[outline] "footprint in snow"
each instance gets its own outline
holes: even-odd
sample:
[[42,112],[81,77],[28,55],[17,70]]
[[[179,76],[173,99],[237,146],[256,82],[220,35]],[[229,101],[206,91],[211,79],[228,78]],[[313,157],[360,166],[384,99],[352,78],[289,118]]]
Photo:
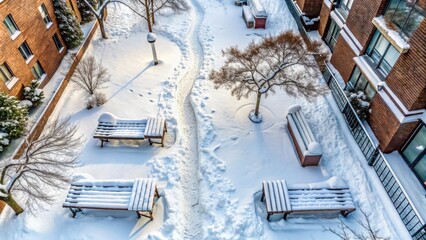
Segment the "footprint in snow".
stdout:
[[143,95],[141,94],[137,94],[141,97],[143,97]]
[[130,92],[134,92],[134,90],[130,89],[129,90]]

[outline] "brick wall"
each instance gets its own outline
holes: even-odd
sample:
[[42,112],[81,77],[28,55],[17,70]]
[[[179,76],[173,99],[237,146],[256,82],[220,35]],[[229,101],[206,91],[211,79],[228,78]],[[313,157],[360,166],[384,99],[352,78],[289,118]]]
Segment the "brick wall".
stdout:
[[426,20],[423,21],[409,41],[410,47],[409,52],[401,54],[387,78],[386,82],[392,90],[409,110],[421,109],[426,108]]
[[386,0],[356,0],[353,4],[347,19],[346,24],[351,31],[362,46],[365,46],[368,42],[371,36],[374,29],[374,26],[371,21],[375,17],[382,14],[383,9],[386,3]]
[[305,13],[306,16],[311,18],[318,17],[320,14],[321,7],[323,3],[323,1],[321,0],[296,0],[296,2],[299,7],[303,13]]
[[328,24],[330,16],[330,12],[331,10],[323,3],[321,8],[320,15],[320,21],[318,30],[319,34],[324,38],[328,30]]
[[[0,90],[16,96],[21,94],[23,86],[28,84],[34,78],[31,69],[38,60],[47,75],[44,83],[48,82],[57,69],[66,53],[66,47],[60,53],[53,42],[52,36],[56,33],[65,47],[64,43],[59,32],[52,2],[51,0],[22,0],[18,1],[10,0],[6,0],[0,4],[0,18],[1,16],[0,33],[0,64],[6,62],[13,73],[19,80],[10,90],[4,82],[0,81]],[[9,14],[11,14],[17,25],[21,33],[16,39],[12,40],[8,31],[3,22],[4,18]],[[27,64],[17,49],[24,41],[26,41],[34,56]],[[50,28],[47,28],[42,18],[38,8],[43,2],[53,23]]]
[[338,70],[342,77],[345,82],[347,82],[348,81],[354,67],[355,67],[355,63],[353,59],[356,55],[355,53],[346,42],[342,37],[343,36],[339,35],[336,45],[333,51],[332,57],[330,61],[337,70]]
[[375,135],[380,143],[379,145],[381,150],[386,153],[391,152],[395,150],[400,150],[411,135],[415,129],[419,122],[415,122],[405,123],[401,124],[392,112],[379,94],[376,94],[371,103],[371,107],[372,111],[370,115],[368,120],[371,127]]

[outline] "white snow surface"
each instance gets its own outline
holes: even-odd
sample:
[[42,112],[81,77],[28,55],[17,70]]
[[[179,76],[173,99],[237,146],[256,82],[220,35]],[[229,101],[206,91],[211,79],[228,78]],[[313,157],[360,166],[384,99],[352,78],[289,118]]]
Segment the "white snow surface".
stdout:
[[[255,96],[237,101],[226,89],[215,90],[208,78],[209,72],[223,65],[222,49],[236,45],[243,49],[250,41],[287,30],[298,30],[284,0],[259,0],[268,14],[268,29],[247,29],[241,16],[241,7],[234,6],[233,1],[218,0],[214,1],[191,0],[191,14],[157,16],[154,31],[157,36],[156,46],[160,64],[153,66],[150,46],[146,39],[147,32],[145,22],[124,6],[110,7],[106,23],[109,39],[103,40],[96,34],[85,56],[93,55],[108,68],[112,80],[104,91],[109,100],[103,105],[87,111],[82,95],[77,92],[73,82],[68,86],[54,113],[58,117],[70,116],[86,140],[80,155],[81,166],[76,170],[75,179],[131,179],[147,177],[157,178],[161,198],[154,208],[154,221],[138,219],[133,212],[87,211],[73,219],[68,210],[61,207],[68,189],[56,193],[56,203],[48,207],[49,211],[40,211],[33,215],[26,212],[16,217],[9,207],[0,215],[0,231],[3,239],[55,240],[60,239],[339,239],[322,227],[338,228],[339,219],[307,218],[291,218],[286,221],[266,222],[265,205],[260,203],[259,196],[262,181],[284,179],[291,185],[321,182],[335,175],[346,182],[358,208],[365,210],[373,220],[373,228],[380,230],[380,234],[395,239],[408,239],[408,234],[371,168],[366,163],[339,114],[333,98],[329,95],[319,98],[314,102],[293,98],[278,90],[276,94],[262,100],[260,110],[263,120],[260,124],[253,124],[248,117],[254,108]],[[92,138],[99,116],[105,111],[121,117],[132,119],[148,116],[166,117],[168,130],[164,147],[150,146],[147,141],[109,141],[102,149],[98,140]],[[307,121],[317,141],[322,145],[323,157],[319,167],[301,167],[287,129],[285,117],[290,106],[297,103],[301,105]],[[181,105],[187,97],[181,89],[189,83],[181,80],[197,69],[201,68],[189,95],[197,122],[191,122],[188,112],[182,112]],[[198,42],[202,47],[201,62],[193,58],[194,44],[190,33],[197,30]],[[357,229],[356,220],[362,218],[358,210],[343,221]],[[191,154],[188,142],[198,144],[198,154]],[[193,171],[184,164],[190,160],[199,164]],[[183,183],[192,181],[198,189],[189,189]],[[196,132],[197,139],[188,139],[188,131]],[[181,126],[182,119],[186,119],[192,126]],[[186,200],[193,198],[198,202],[188,205]],[[196,155],[199,159],[187,159]],[[200,66],[192,66],[194,62]]]

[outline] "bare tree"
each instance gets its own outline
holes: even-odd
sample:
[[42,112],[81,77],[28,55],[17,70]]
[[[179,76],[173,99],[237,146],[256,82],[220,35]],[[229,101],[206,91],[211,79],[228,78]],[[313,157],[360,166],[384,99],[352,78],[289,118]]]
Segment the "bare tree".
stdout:
[[54,191],[60,189],[64,189],[69,180],[69,170],[76,165],[78,153],[76,151],[82,143],[82,137],[77,135],[77,128],[69,123],[69,118],[62,120],[54,120],[46,126],[42,135],[36,140],[27,138],[26,147],[25,151],[21,158],[17,160],[9,159],[1,163],[0,192],[0,199],[13,209],[17,215],[24,211],[23,207],[15,200],[16,194],[21,193],[23,197],[27,198],[27,206],[30,211],[45,203],[52,203],[54,198]]
[[130,0],[133,4],[138,13],[139,12],[143,14],[142,18],[143,18],[147,21],[148,27],[149,32],[152,32],[152,25],[155,24],[155,19],[154,14],[163,9],[167,9],[171,11],[176,14],[188,11],[190,9],[188,4],[187,4],[186,0]]
[[152,32],[152,26],[155,22],[154,14],[162,9],[169,9],[175,13],[179,13],[184,12],[190,10],[186,0],[130,0],[131,5],[123,0],[99,0],[99,6],[96,10],[87,0],[82,0],[89,8],[89,9],[95,16],[99,24],[99,27],[101,31],[102,38],[106,39],[108,38],[105,30],[104,21],[104,14],[106,10],[107,5],[111,3],[115,3],[122,4],[130,8],[133,12],[147,21],[148,27],[149,32]]
[[231,90],[231,94],[239,99],[242,97],[248,98],[249,94],[256,93],[257,97],[255,110],[250,115],[250,119],[254,122],[260,122],[259,108],[262,95],[267,96],[276,92],[276,88],[282,89],[291,96],[302,96],[306,98],[310,101],[326,92],[326,88],[318,85],[315,80],[320,74],[316,60],[322,63],[326,58],[326,54],[321,52],[319,42],[307,43],[306,45],[301,37],[295,33],[288,31],[275,36],[267,37],[257,43],[252,41],[245,50],[240,50],[236,47],[231,47],[223,51],[223,55],[226,59],[224,66],[218,70],[214,70],[210,73],[209,77],[213,82],[216,89],[221,88]]
[[324,227],[324,230],[332,233],[338,237],[343,240],[386,240],[391,239],[387,237],[383,237],[379,235],[379,229],[373,229],[370,218],[370,214],[367,214],[364,210],[360,208],[360,213],[361,211],[364,220],[355,219],[361,230],[357,230],[352,228],[341,219],[339,217],[340,223],[338,229],[328,227]]
[[107,68],[103,67],[101,63],[96,61],[96,59],[92,56],[88,56],[80,61],[76,69],[72,78],[72,81],[76,83],[78,87],[87,93],[92,95],[99,89],[103,88],[106,83],[110,81],[110,76],[108,73]]

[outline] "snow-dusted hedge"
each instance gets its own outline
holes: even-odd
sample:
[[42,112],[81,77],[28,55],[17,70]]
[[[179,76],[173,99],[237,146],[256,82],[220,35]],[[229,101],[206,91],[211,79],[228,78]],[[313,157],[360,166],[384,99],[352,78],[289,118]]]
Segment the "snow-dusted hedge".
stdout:
[[5,146],[9,145],[9,140],[21,137],[24,133],[28,118],[28,113],[26,108],[21,106],[19,101],[14,97],[7,94],[3,92],[0,92],[0,152],[2,152]]
[[346,92],[346,94],[352,106],[361,120],[363,120],[367,119],[371,111],[370,107],[370,103],[367,101],[367,97],[364,92],[360,91],[354,92],[356,91],[351,90]]
[[24,99],[31,102],[31,106],[29,107],[35,107],[39,106],[42,102],[44,98],[44,95],[43,90],[38,88],[40,84],[37,80],[32,80],[29,86],[25,87],[23,92],[24,96]]
[[59,29],[62,37],[65,42],[66,46],[70,49],[77,47],[82,43],[83,39],[83,33],[80,26],[77,21],[76,17],[74,16],[64,0],[53,0],[55,10],[55,14],[59,24]]

